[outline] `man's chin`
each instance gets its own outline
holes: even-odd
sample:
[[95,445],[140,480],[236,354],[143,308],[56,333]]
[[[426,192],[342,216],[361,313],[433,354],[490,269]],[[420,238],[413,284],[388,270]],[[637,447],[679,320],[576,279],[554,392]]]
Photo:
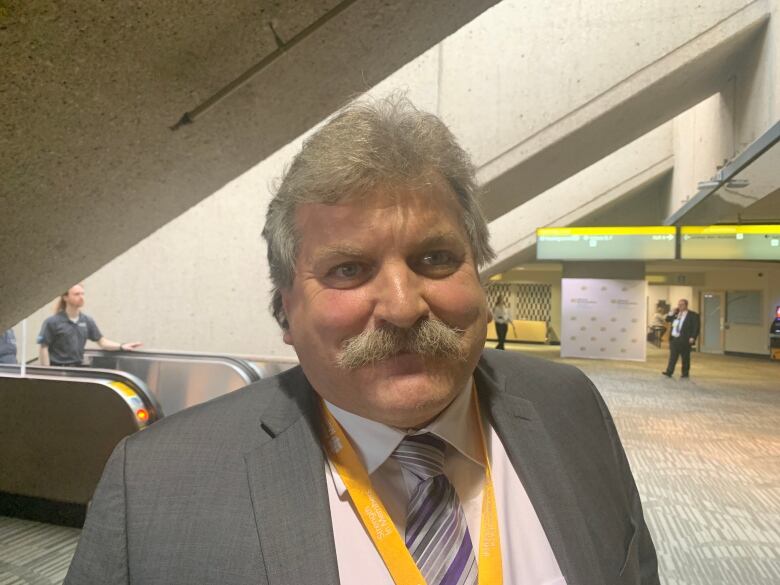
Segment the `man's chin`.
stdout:
[[420,367],[417,362],[408,358],[402,358],[386,364],[385,368],[374,367],[370,374],[357,383],[362,387],[365,403],[371,411],[368,417],[398,427],[411,427],[424,423],[433,418],[451,402],[465,383],[455,379],[453,370],[432,370],[428,367]]
[[397,428],[417,428],[427,423],[435,418],[450,404],[457,394],[450,389],[414,384],[407,378],[388,381],[388,388],[384,388],[380,396],[375,396],[373,407],[368,414],[369,418]]

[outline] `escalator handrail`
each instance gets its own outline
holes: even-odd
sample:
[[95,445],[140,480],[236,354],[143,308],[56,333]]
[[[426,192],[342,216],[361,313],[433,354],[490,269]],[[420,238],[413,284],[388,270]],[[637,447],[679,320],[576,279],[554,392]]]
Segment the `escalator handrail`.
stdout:
[[[159,402],[156,397],[148,388],[145,382],[133,374],[124,371],[82,367],[38,366],[26,365],[27,376],[52,378],[56,377],[69,378],[78,378],[92,380],[106,380],[124,383],[134,391],[142,401],[150,416],[150,420],[159,420],[165,416]],[[0,364],[0,373],[9,372],[21,374],[21,366],[12,364]]]
[[111,357],[113,355],[120,355],[124,357],[131,357],[134,355],[152,359],[156,358],[163,359],[184,359],[198,361],[204,360],[217,361],[228,363],[237,369],[248,385],[261,379],[261,373],[257,367],[243,359],[228,355],[220,354],[189,352],[158,351],[144,350],[135,350],[131,352],[121,352],[90,349],[85,351],[85,356]]

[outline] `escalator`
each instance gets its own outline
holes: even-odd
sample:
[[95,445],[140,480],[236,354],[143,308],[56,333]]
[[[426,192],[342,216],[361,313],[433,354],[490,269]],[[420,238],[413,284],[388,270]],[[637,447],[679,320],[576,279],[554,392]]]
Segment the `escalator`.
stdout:
[[80,368],[28,367],[23,377],[19,365],[0,365],[0,411],[6,414],[0,433],[0,515],[21,517],[67,525],[80,525],[106,461],[116,445],[122,438],[146,428],[163,415],[158,402],[142,381],[135,377],[121,372]]
[[28,366],[23,377],[19,365],[0,365],[0,412],[10,413],[0,431],[0,516],[13,516],[72,526],[80,526],[106,461],[116,444],[124,437],[144,429],[163,417],[231,392],[279,372],[295,362],[282,360],[253,362],[233,356],[175,352],[113,352],[86,350],[84,368]]

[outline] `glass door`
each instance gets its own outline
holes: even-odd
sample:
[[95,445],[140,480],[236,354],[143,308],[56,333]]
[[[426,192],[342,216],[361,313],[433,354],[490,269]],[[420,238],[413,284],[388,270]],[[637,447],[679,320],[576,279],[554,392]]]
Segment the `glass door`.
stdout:
[[702,293],[701,300],[702,315],[701,316],[701,342],[700,351],[708,353],[724,353],[724,348],[725,294],[721,291],[707,291]]

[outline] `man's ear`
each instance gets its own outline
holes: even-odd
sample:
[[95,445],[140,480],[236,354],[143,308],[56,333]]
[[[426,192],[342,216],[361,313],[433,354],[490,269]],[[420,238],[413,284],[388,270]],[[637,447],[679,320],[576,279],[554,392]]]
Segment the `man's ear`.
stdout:
[[282,302],[283,320],[283,342],[294,347],[294,344],[289,317],[288,304],[288,298],[287,291],[283,290],[280,293]]

